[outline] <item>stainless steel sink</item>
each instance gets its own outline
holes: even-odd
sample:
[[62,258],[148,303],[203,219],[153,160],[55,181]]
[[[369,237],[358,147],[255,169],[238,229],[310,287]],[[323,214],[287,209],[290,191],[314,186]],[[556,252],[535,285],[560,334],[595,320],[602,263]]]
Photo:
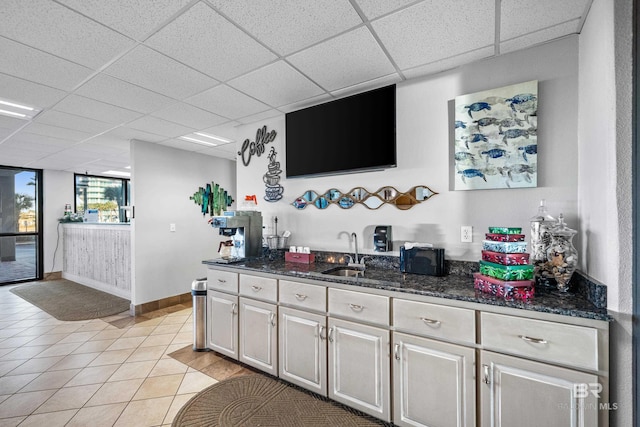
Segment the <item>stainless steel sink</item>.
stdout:
[[336,276],[351,277],[358,277],[364,275],[364,270],[358,268],[352,267],[342,266],[338,266],[322,272],[324,274]]

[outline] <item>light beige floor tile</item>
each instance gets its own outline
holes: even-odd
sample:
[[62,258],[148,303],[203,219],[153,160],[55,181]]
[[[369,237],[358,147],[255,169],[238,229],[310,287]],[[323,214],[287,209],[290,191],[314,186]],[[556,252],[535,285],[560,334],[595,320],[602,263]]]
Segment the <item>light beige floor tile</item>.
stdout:
[[93,341],[104,340],[108,340],[117,339],[121,337],[125,332],[125,330],[121,330],[116,328],[110,329],[112,328],[108,327],[101,331],[92,338]]
[[44,372],[21,390],[21,392],[55,389],[62,387],[81,371],[81,369],[71,369],[67,370],[64,370],[48,372]]
[[131,337],[141,337],[139,336],[146,337],[154,332],[153,331],[157,328],[154,326],[146,326],[142,327],[138,326],[134,326],[125,332],[122,336],[122,338]]
[[165,424],[170,425],[178,412],[191,398],[198,393],[192,393],[190,394],[176,395],[173,400],[163,422]]
[[0,339],[3,339],[11,337],[24,331],[28,328],[24,327],[18,327],[16,328],[8,328],[0,330]]
[[32,358],[49,348],[49,346],[45,345],[43,346],[20,347],[13,350],[9,353],[5,355],[0,359],[4,360],[27,360]]
[[35,346],[48,345],[52,345],[57,343],[68,336],[69,334],[66,333],[50,334],[48,332],[43,334],[31,337],[35,338],[24,345],[27,346]]
[[83,344],[79,347],[73,352],[74,354],[85,353],[102,352],[112,344],[116,339],[109,339],[107,340],[91,340]]
[[29,415],[52,395],[56,390],[46,390],[44,391],[40,391],[15,394],[0,403],[0,418],[6,418]]
[[93,367],[86,367],[71,380],[66,385],[67,387],[90,384],[103,383],[121,366],[115,363],[114,365],[109,365]]
[[12,348],[1,348],[0,351],[0,360],[2,360],[2,356],[3,356],[15,350]]
[[116,427],[147,426],[156,426],[161,424],[170,406],[173,399],[172,397],[162,397],[160,398],[143,400],[130,402],[125,409],[120,417],[115,424]]
[[77,409],[82,408],[85,404],[96,392],[101,386],[101,384],[91,384],[87,385],[72,387],[65,387],[58,390],[34,412],[37,413],[41,413],[59,411],[71,409]]
[[168,325],[160,325],[156,327],[150,335],[175,334],[179,332],[182,327],[182,325],[178,324],[170,324]]
[[106,349],[107,351],[127,349],[134,349],[138,347],[147,337],[138,336],[140,337],[130,337],[124,338],[124,337],[116,339],[112,345]]
[[126,403],[116,403],[118,404],[105,405],[90,407],[85,407],[79,410],[66,426],[69,427],[85,427],[89,426],[94,427],[109,427],[113,426],[122,413],[126,406]]
[[95,336],[100,331],[85,331],[81,332],[77,331],[70,334],[66,337],[58,342],[59,344],[66,343],[72,343],[76,342],[83,343],[89,340]]
[[76,331],[77,333],[84,332],[94,331],[98,331],[98,332],[103,330],[109,326],[108,323],[105,322],[99,319],[90,322],[84,325]]
[[134,379],[130,380],[104,383],[101,387],[86,404],[86,406],[95,406],[115,403],[128,402],[135,394],[144,380],[142,379]]
[[0,419],[0,427],[15,427],[19,425],[26,417],[22,416],[20,417],[4,418]]
[[172,344],[188,344],[193,343],[193,334],[190,332],[184,332],[182,333],[178,333],[174,339],[171,343]]
[[182,325],[189,319],[189,316],[185,315],[169,315],[164,318],[160,324],[163,325],[177,324]]
[[98,351],[94,353],[89,353],[71,354],[66,356],[61,360],[50,368],[49,367],[49,371],[80,368],[84,368],[100,354]]
[[167,348],[164,355],[163,354],[163,358],[169,358],[171,357],[167,355],[185,347],[185,345],[183,344],[172,344],[167,347]]
[[163,345],[168,345],[172,343],[176,336],[176,333],[167,334],[153,335],[147,337],[140,345],[140,347],[151,347]]
[[14,360],[4,360],[0,361],[0,375],[5,375],[19,366],[24,363],[25,363],[25,360],[21,360],[18,359]]
[[[38,326],[33,326],[26,329],[22,332],[16,335],[17,336],[38,336],[46,334],[55,326],[47,325],[36,325]],[[60,334],[63,335],[65,334]]]
[[134,349],[120,349],[122,350],[105,351],[93,360],[88,366],[99,366],[104,365],[119,364],[125,361],[134,351]]
[[130,362],[126,362],[122,364],[114,374],[109,378],[108,382],[139,378],[146,378],[154,367],[156,362],[152,360],[150,361]]
[[168,346],[156,346],[154,347],[141,347],[135,350],[127,360],[127,362],[139,361],[152,360],[159,360],[163,355],[167,347]]
[[146,378],[134,396],[132,400],[137,400],[161,397],[169,396],[173,396],[175,395],[183,380],[185,374],[175,374],[171,375]]
[[149,374],[149,377],[153,377],[158,376],[176,374],[183,374],[187,372],[188,366],[172,358],[168,358],[159,360]]
[[43,351],[35,357],[39,358],[43,357],[60,356],[65,356],[70,354],[82,344],[77,342],[73,342],[71,343],[65,343],[63,344],[59,343],[52,345],[47,349]]
[[0,348],[17,348],[26,344],[32,341],[38,337],[32,336],[21,336],[17,337],[12,337],[4,339],[0,342]]
[[28,360],[24,362],[19,366],[7,374],[10,375],[17,375],[31,373],[39,373],[44,372],[52,366],[61,360],[65,356],[57,356],[51,357],[36,358]]
[[197,393],[205,388],[218,382],[214,379],[203,373],[197,371],[195,372],[189,372],[185,375],[181,385],[177,393],[178,394]]
[[54,334],[60,334],[64,333],[68,334],[74,332],[82,326],[82,324],[74,323],[65,323],[67,324],[63,324],[56,326],[47,333]]
[[29,374],[9,376],[0,377],[0,395],[12,394],[17,392],[36,378],[39,374],[35,373],[33,374]]
[[71,418],[77,413],[77,409],[49,413],[30,415],[20,425],[20,427],[40,427],[44,426],[51,427],[64,427]]

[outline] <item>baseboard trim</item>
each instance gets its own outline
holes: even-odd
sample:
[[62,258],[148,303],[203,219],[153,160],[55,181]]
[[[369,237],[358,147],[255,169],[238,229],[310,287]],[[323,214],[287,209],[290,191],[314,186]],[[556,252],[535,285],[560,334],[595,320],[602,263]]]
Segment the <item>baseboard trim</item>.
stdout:
[[175,305],[184,304],[192,304],[192,296],[190,292],[165,298],[133,306],[132,307],[132,315],[137,316],[147,313],[170,307]]

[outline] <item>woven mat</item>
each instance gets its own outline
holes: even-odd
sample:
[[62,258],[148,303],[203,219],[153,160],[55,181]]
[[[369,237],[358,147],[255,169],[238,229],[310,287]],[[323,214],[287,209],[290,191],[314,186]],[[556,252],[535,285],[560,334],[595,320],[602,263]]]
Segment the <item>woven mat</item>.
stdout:
[[187,402],[176,415],[172,424],[173,427],[213,427],[264,426],[282,427],[319,426],[385,426],[384,422],[319,396],[283,382],[260,374],[230,378],[215,384],[203,390]]
[[86,320],[105,317],[128,311],[130,307],[130,301],[65,279],[29,283],[11,289],[11,292],[17,295],[51,315],[59,320],[68,321]]

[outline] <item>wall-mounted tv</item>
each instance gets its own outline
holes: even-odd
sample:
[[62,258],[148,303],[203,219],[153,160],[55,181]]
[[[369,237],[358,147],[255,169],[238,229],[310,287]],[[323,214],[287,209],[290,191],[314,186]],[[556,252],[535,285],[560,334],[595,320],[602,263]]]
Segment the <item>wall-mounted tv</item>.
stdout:
[[286,178],[329,175],[396,167],[396,85],[385,87],[292,112],[286,114]]

